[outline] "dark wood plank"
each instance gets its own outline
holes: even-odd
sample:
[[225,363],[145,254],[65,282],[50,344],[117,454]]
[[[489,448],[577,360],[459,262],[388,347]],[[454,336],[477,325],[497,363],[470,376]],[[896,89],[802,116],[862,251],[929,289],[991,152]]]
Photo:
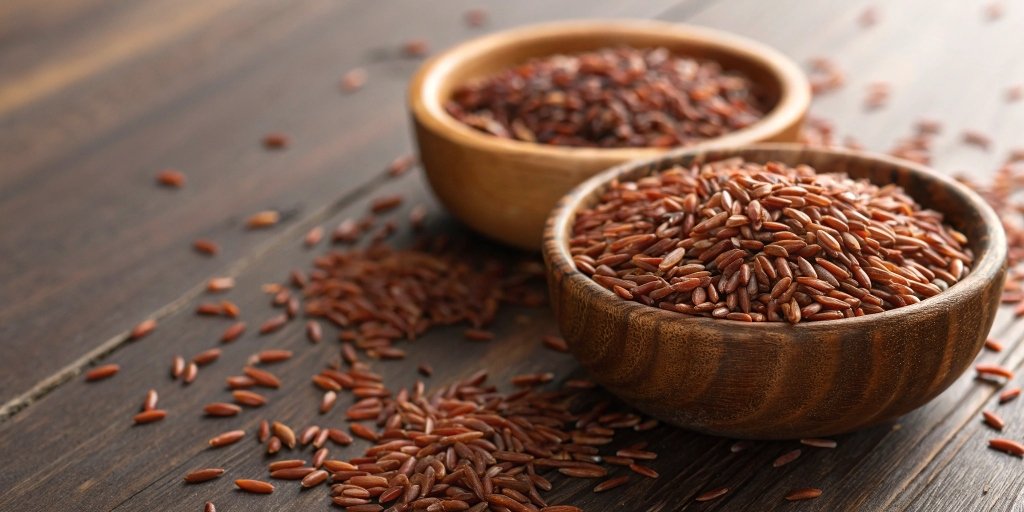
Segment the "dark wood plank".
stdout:
[[[310,0],[299,2],[250,2],[231,10],[229,0],[189,4],[156,0],[152,5],[109,10],[98,4],[96,30],[76,31],[32,50],[33,63],[14,63],[4,82],[10,91],[36,90],[39,65],[59,70],[78,65],[75,52],[61,56],[71,46],[106,51],[112,46],[130,48],[60,87],[54,87],[0,111],[2,173],[0,177],[0,217],[14,220],[0,234],[0,250],[8,259],[0,271],[0,336],[12,353],[9,370],[0,375],[0,412],[10,412],[61,380],[62,371],[115,347],[132,325],[180,297],[208,275],[219,273],[272,238],[273,233],[246,233],[241,227],[246,214],[268,208],[284,210],[288,223],[362,183],[395,156],[408,150],[403,88],[418,61],[401,57],[397,47],[408,37],[425,37],[438,49],[482,31],[464,26],[461,13],[473,3],[467,1],[424,12],[414,1],[380,4]],[[574,15],[585,2],[533,3],[520,10],[496,5],[491,28]],[[370,72],[370,86],[353,96],[339,93],[336,85],[343,71],[362,65]],[[188,186],[180,191],[160,190],[153,182],[154,173],[165,167],[179,168],[189,176]],[[270,155],[258,145],[262,134],[282,130],[293,137],[292,149]],[[207,260],[190,251],[191,240],[205,236],[220,241],[223,253]],[[138,43],[147,23],[164,26],[165,21],[182,25],[172,34],[147,44]],[[674,2],[654,0],[638,12],[655,13]],[[353,156],[352,148],[372,145],[378,150]],[[610,16],[620,7],[604,4]]]
[[[322,63],[338,60],[338,45],[355,44],[357,36],[325,29],[348,18],[347,8],[338,8],[331,14],[315,4],[286,11],[265,3],[213,23],[179,44],[172,44],[60,93],[5,120],[5,155],[26,156],[8,163],[0,206],[6,218],[21,220],[3,231],[0,247],[11,258],[0,274],[4,287],[3,338],[17,356],[39,364],[15,364],[2,377],[4,402],[61,368],[108,345],[142,317],[179,297],[204,276],[223,271],[227,264],[268,239],[267,234],[244,233],[239,225],[248,213],[269,207],[299,211],[356,186],[391,157],[381,145],[375,165],[356,161],[351,169],[340,165],[339,154],[352,146],[405,132],[402,106],[384,102],[385,95],[401,94],[401,81],[381,76],[377,88],[365,91],[372,104],[338,96],[332,86],[340,71]],[[291,129],[297,147],[283,154],[267,154],[258,144],[263,131]],[[189,187],[176,192],[156,188],[153,173],[171,165],[189,174]],[[202,236],[218,239],[224,251],[218,258],[204,259],[191,252],[190,240]],[[261,63],[268,57],[285,63],[273,71]],[[354,65],[367,57],[350,54],[342,66]],[[382,67],[413,65],[394,59]],[[318,44],[310,44],[311,34],[320,34]],[[100,290],[106,298],[90,301]]]
[[[134,207],[173,217],[123,227],[109,242],[142,241],[159,225],[163,245],[115,261],[114,269],[144,260],[157,269],[117,277],[116,284],[138,287],[111,305],[88,308],[97,284],[111,281],[83,279],[74,300],[47,319],[121,311],[114,334],[167,303],[160,329],[146,340],[121,347],[104,361],[121,362],[125,371],[107,383],[68,382],[0,427],[0,439],[41,439],[46,443],[0,443],[9,470],[0,475],[0,509],[199,509],[207,498],[222,504],[221,508],[281,510],[328,504],[323,492],[300,492],[295,485],[282,485],[273,497],[246,496],[232,490],[231,478],[264,476],[262,461],[251,440],[215,452],[205,449],[204,440],[223,430],[245,426],[251,432],[260,417],[280,418],[296,425],[319,420],[314,410],[317,394],[305,380],[337,347],[327,342],[311,349],[296,324],[272,337],[256,337],[253,332],[227,347],[222,360],[200,373],[200,380],[184,391],[166,378],[168,359],[174,352],[190,355],[214,344],[225,324],[215,319],[197,319],[190,312],[203,276],[229,271],[240,278],[231,298],[239,302],[251,327],[270,312],[258,284],[279,278],[312,255],[297,245],[311,222],[329,225],[363,211],[368,191],[357,190],[361,200],[329,208],[323,205],[359,185],[372,182],[384,161],[402,148],[401,104],[375,113],[380,106],[350,101],[337,111],[322,107],[322,98],[334,93],[318,74],[324,96],[315,95],[313,80],[281,81],[255,68],[261,60],[252,55],[230,78],[221,77],[211,70],[206,82],[131,119],[110,121],[111,131],[86,145],[66,150],[39,169],[60,167],[76,155],[124,156],[143,141],[147,123],[168,123],[157,133],[181,132],[163,143],[160,155],[186,155],[196,139],[214,141],[222,154],[194,157],[209,170],[197,175],[193,191],[199,198],[149,205],[164,198],[157,194],[133,198]],[[837,438],[838,450],[805,448],[802,458],[783,468],[770,467],[774,457],[799,446],[796,443],[760,443],[744,453],[729,453],[730,441],[666,428],[641,436],[663,455],[651,465],[663,476],[657,480],[639,479],[626,491],[594,495],[588,489],[594,482],[568,481],[549,496],[594,510],[941,510],[1009,509],[1024,484],[1015,469],[1019,461],[983,448],[991,432],[978,423],[978,409],[990,405],[996,389],[979,384],[969,374],[927,406],[891,424]],[[849,87],[816,103],[817,113],[841,121],[842,132],[854,135],[877,151],[887,149],[922,113],[948,121],[936,164],[951,171],[966,166],[988,172],[1022,125],[1021,109],[1002,108],[1001,91],[1024,74],[998,50],[1019,46],[1019,12],[992,26],[982,24],[980,6],[935,6],[922,0],[882,9],[880,24],[866,32],[854,20],[866,3],[808,5],[791,1],[770,4],[750,0],[688,3],[664,15],[739,32],[771,43],[800,60],[815,55],[835,56],[851,75]],[[462,340],[458,328],[439,330],[407,347],[411,362],[441,363],[458,358],[430,381],[443,384],[484,365],[498,382],[521,371],[555,370],[560,376],[579,375],[570,357],[543,350],[536,341],[554,325],[545,310],[506,309],[495,329],[501,334],[498,341],[476,344]],[[225,398],[223,376],[234,374],[250,353],[265,347],[295,348],[299,357],[276,368],[287,380],[270,405],[232,420],[207,420],[200,417],[201,405],[215,398]],[[244,213],[267,206],[303,207],[286,227],[267,235],[245,235],[236,229]],[[231,235],[230,255],[214,262],[197,262],[180,243],[196,234]],[[983,354],[984,359],[1021,367],[1024,325],[1002,312],[993,331],[1015,348],[1000,355]],[[172,417],[165,422],[144,427],[130,427],[130,418],[148,387],[157,387]],[[295,152],[265,156],[253,144],[263,130],[281,127],[297,135]],[[894,95],[889,108],[865,114],[861,106],[866,83],[880,79],[894,83]],[[992,129],[1003,142],[987,155],[957,142],[960,128]],[[187,488],[179,480],[186,470],[220,462],[231,470],[222,481]],[[362,99],[401,97],[401,83],[411,63],[382,59],[370,70],[395,75],[390,92]],[[320,35],[284,35],[273,45],[278,55],[301,61],[306,54],[290,47],[301,42],[317,47]],[[239,194],[258,196],[219,203],[238,166],[258,175]],[[139,190],[149,191],[152,166],[160,165],[161,156],[136,157],[131,175]],[[278,116],[246,116],[245,108],[277,91],[292,110],[271,108]],[[781,499],[793,487],[822,486],[826,493],[819,500],[791,505]],[[413,380],[408,364],[383,363],[375,365],[396,386]],[[37,255],[0,245],[24,271],[42,272]],[[342,148],[334,147],[351,124],[384,123]],[[692,502],[699,492],[726,485],[734,490],[725,498],[702,506]],[[341,12],[320,13],[327,19],[320,21],[295,21],[295,31],[341,23]],[[429,201],[421,183],[411,178],[385,184]],[[1010,421],[1006,436],[1020,435],[1019,405],[999,409]],[[291,71],[316,73],[315,58],[286,66]],[[543,16],[509,8],[509,24]],[[431,227],[442,232],[460,232],[439,213]],[[447,19],[452,39],[459,21],[452,12],[432,19]],[[78,339],[94,347],[95,332],[81,332]],[[102,157],[91,164],[91,176],[102,176]],[[123,210],[107,211],[105,222],[122,219]],[[98,257],[119,258],[119,250],[97,251]],[[608,6],[608,15],[628,14],[623,6]],[[25,327],[0,331],[5,342]],[[395,37],[382,38],[378,48],[393,48]],[[353,457],[364,444],[335,453]],[[255,127],[244,135],[234,134],[235,126]],[[71,189],[71,184],[50,185],[49,191]],[[949,102],[948,97],[969,96],[970,101]],[[957,40],[938,37],[956,29]],[[343,426],[336,410],[328,421]],[[391,16],[371,8],[367,15]],[[330,52],[306,48],[318,57]],[[973,51],[958,50],[968,40]]]

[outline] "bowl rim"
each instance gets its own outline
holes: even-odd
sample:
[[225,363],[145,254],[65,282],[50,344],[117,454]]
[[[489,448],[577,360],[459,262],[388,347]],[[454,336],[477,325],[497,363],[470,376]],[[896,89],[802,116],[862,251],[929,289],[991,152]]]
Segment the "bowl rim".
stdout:
[[572,39],[595,33],[613,33],[626,37],[637,35],[657,34],[690,44],[708,46],[761,65],[779,82],[780,92],[777,104],[763,117],[745,128],[693,144],[689,148],[729,147],[764,140],[780,133],[805,116],[812,100],[809,79],[792,59],[770,46],[732,33],[690,24],[640,19],[593,19],[546,22],[521,26],[471,39],[446,50],[424,62],[408,85],[408,100],[410,111],[418,121],[436,133],[443,133],[460,144],[484,151],[519,154],[550,158],[579,158],[628,160],[659,156],[673,148],[599,148],[549,145],[502,138],[480,132],[457,120],[446,111],[437,91],[444,77],[460,66],[467,58],[530,41]]
[[[652,159],[631,161],[603,171],[575,187],[561,199],[549,217],[545,227],[542,250],[549,273],[556,272],[565,280],[594,292],[599,300],[609,299],[602,305],[621,311],[624,319],[639,307],[649,314],[658,315],[657,320],[692,323],[733,328],[753,328],[778,334],[824,331],[831,331],[840,326],[854,328],[870,323],[893,321],[935,308],[954,306],[983,289],[1007,264],[1007,239],[999,217],[980,195],[952,178],[921,164],[877,153],[839,148],[820,148],[790,143],[762,143],[730,148],[687,148],[673,151]],[[835,157],[868,160],[899,168],[907,172],[923,174],[927,178],[952,189],[966,200],[968,206],[976,210],[981,218],[988,240],[981,253],[976,255],[975,264],[967,276],[939,294],[911,305],[874,314],[857,317],[790,324],[786,322],[753,322],[692,316],[622,299],[578,270],[572,261],[566,236],[579,205],[612,180],[640,168],[682,158],[701,158],[711,152],[710,158],[726,158],[756,151],[784,154],[813,152]]]

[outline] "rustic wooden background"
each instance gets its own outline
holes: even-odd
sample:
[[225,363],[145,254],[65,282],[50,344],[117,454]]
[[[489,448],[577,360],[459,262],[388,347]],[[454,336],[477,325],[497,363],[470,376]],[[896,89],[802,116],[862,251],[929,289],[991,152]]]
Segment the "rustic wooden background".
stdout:
[[[308,263],[314,253],[299,244],[307,229],[361,214],[374,194],[398,191],[432,208],[431,231],[461,231],[437,209],[418,174],[390,180],[383,171],[390,159],[411,149],[403,87],[418,63],[397,50],[405,39],[423,37],[436,50],[488,31],[536,21],[582,17],[658,18],[722,28],[762,40],[803,62],[814,56],[830,56],[847,72],[847,86],[816,101],[813,111],[875,150],[885,151],[923,115],[941,120],[946,127],[935,148],[937,168],[988,174],[1014,145],[1024,146],[1024,102],[1006,103],[1005,89],[1024,80],[1024,4],[1005,1],[1003,17],[989,20],[987,2],[878,1],[878,24],[864,29],[856,21],[869,3],[862,1],[659,0],[453,1],[448,2],[323,0],[145,0],[132,2],[6,0],[0,7],[0,398],[0,510],[198,510],[211,498],[221,511],[328,509],[326,494],[284,485],[271,497],[238,494],[228,478],[199,486],[183,486],[182,474],[211,463],[228,466],[232,477],[265,477],[264,462],[248,441],[211,453],[204,440],[228,428],[253,428],[261,416],[303,425],[315,419],[316,394],[307,375],[337,350],[332,343],[310,346],[297,323],[270,337],[256,337],[253,328],[271,312],[258,287]],[[771,461],[797,443],[762,443],[743,453],[730,454],[730,441],[663,427],[644,436],[661,455],[652,465],[662,477],[598,496],[589,492],[592,482],[569,481],[550,494],[553,502],[569,502],[593,510],[1010,510],[1024,491],[1023,461],[984,448],[994,433],[980,421],[980,409],[995,406],[996,389],[966,375],[935,401],[895,423],[840,437],[836,450],[807,449],[795,463],[773,470]],[[497,321],[497,341],[466,343],[457,328],[437,330],[409,346],[410,361],[375,365],[395,385],[411,383],[414,362],[426,360],[439,370],[430,382],[442,384],[486,366],[499,381],[515,373],[549,370],[564,376],[580,374],[571,358],[540,347],[539,338],[555,329],[545,310],[506,308]],[[291,347],[299,356],[277,368],[287,383],[264,410],[217,422],[200,417],[201,404],[225,396],[223,382],[254,350]],[[235,275],[239,285],[227,296],[240,305],[251,329],[186,391],[167,377],[169,358],[213,347],[226,321],[193,316],[207,277]],[[979,357],[1018,368],[1024,359],[1024,325],[1004,310],[992,331],[1009,349]],[[129,420],[149,387],[157,388],[171,419],[133,429]],[[255,233],[240,228],[248,214],[270,208],[287,212],[281,226]],[[98,361],[120,363],[124,370],[112,380],[86,386],[79,372]],[[178,192],[155,187],[153,174],[166,166],[185,170],[189,185]],[[868,83],[888,82],[893,90],[888,106],[869,112],[862,107]],[[366,89],[343,95],[336,85],[344,71],[359,66],[370,72]],[[1024,401],[997,407],[1008,423],[1004,437],[1024,435]],[[126,331],[147,316],[160,318],[158,331],[137,343],[124,343]],[[984,130],[997,140],[989,152],[960,143],[962,129]],[[269,131],[286,132],[294,141],[287,151],[267,152],[257,142]],[[821,487],[825,493],[815,501],[788,504],[782,498],[792,487]],[[189,245],[197,237],[215,238],[223,249],[216,258],[198,256]],[[487,9],[490,20],[484,28],[467,28],[462,13],[475,6]],[[734,489],[727,497],[707,504],[694,503],[695,495],[721,485]],[[363,448],[358,443],[339,455],[353,456]]]

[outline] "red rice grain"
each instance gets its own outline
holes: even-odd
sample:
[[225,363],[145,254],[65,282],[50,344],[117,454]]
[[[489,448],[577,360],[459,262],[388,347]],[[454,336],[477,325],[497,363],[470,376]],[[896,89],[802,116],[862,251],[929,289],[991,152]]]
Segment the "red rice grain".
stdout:
[[266,364],[280,362],[288,360],[293,356],[293,352],[289,350],[279,349],[268,349],[260,352],[255,355],[255,361],[262,364]]
[[240,308],[234,303],[228,300],[222,300],[220,304],[224,316],[231,318],[237,318],[241,313]]
[[962,141],[966,144],[974,146],[984,150],[988,150],[992,144],[992,139],[987,135],[979,131],[973,130],[965,130],[962,134]]
[[268,149],[285,149],[290,143],[290,138],[286,135],[282,133],[272,133],[264,136],[263,141],[263,146]]
[[184,480],[187,483],[199,483],[208,481],[222,476],[225,472],[225,470],[221,468],[205,468],[203,469],[195,470],[185,475]]
[[281,439],[275,435],[271,436],[267,443],[266,453],[271,455],[279,452],[282,447]]
[[410,209],[409,215],[408,219],[411,227],[415,230],[420,231],[424,226],[428,211],[424,205],[416,205]]
[[147,319],[136,325],[131,331],[129,335],[129,339],[134,341],[146,336],[156,329],[157,323],[155,319]]
[[1015,102],[1019,101],[1024,98],[1024,84],[1018,84],[1007,88],[1005,96],[1007,102]]
[[642,460],[655,460],[657,457],[657,453],[653,452],[636,449],[621,449],[616,452],[616,456]]
[[695,501],[700,502],[712,501],[723,496],[729,492],[729,488],[724,487],[720,487],[706,492],[699,495],[695,498]]
[[288,322],[289,318],[287,314],[279,314],[267,319],[260,327],[258,332],[262,335],[272,333],[282,328]]
[[290,480],[300,480],[304,478],[315,471],[317,470],[312,467],[290,467],[281,469],[271,470],[270,477],[275,479]]
[[640,432],[652,430],[660,425],[660,422],[656,419],[652,418],[636,425],[633,428],[635,431]]
[[988,350],[995,352],[1002,352],[1004,349],[1004,345],[997,340],[991,338],[987,338],[984,347]]
[[309,488],[319,485],[326,481],[328,477],[328,472],[323,470],[315,470],[303,478],[301,482],[302,487]]
[[143,404],[142,403],[141,411],[149,411],[155,409],[158,401],[158,394],[155,389],[151,389],[147,391]]
[[659,477],[659,475],[656,471],[649,467],[636,464],[630,464],[628,467],[634,472],[641,475],[645,476],[649,478],[655,479]]
[[193,362],[189,362],[186,366],[182,374],[182,379],[183,383],[187,385],[192,383],[196,379],[198,372],[198,365]]
[[402,51],[405,56],[412,57],[421,57],[427,54],[429,50],[429,45],[426,40],[420,39],[411,39],[406,41],[402,45]]
[[1021,394],[1021,387],[1014,387],[1004,391],[1000,393],[999,398],[999,403],[1002,404],[1006,403],[1015,399]]
[[367,427],[359,423],[350,423],[350,429],[353,435],[372,441],[376,441],[378,439],[378,435]]
[[323,464],[329,455],[329,449],[325,447],[317,450],[314,454],[311,465],[314,467],[319,469]]
[[219,253],[219,246],[213,241],[206,239],[198,239],[193,242],[193,249],[198,252],[205,255],[212,256]]
[[245,322],[236,322],[226,329],[221,336],[220,341],[223,343],[228,343],[236,339],[243,334],[246,328]]
[[216,277],[208,280],[207,285],[207,291],[213,293],[218,293],[232,289],[235,285],[235,280],[231,277]]
[[274,491],[274,487],[272,484],[265,482],[256,480],[244,479],[235,480],[236,486],[243,491],[251,493],[264,494],[269,494]]
[[487,11],[477,8],[476,8],[465,11],[464,18],[466,25],[472,28],[477,28],[486,24],[488,16]]
[[334,391],[326,391],[323,396],[321,402],[319,409],[320,414],[324,414],[330,411],[334,406],[337,400],[337,393]]
[[785,496],[785,499],[789,501],[794,501],[814,499],[819,497],[822,493],[821,489],[813,488],[801,488],[799,489],[795,489]]
[[212,438],[208,441],[208,445],[215,448],[230,445],[242,439],[245,435],[245,430],[233,430],[218,435]]
[[1005,425],[1005,421],[999,416],[993,412],[984,410],[982,412],[984,422],[988,425],[993,428],[1000,431],[1004,429]]
[[[384,510],[382,506],[374,504],[362,504],[358,505],[353,505],[345,507],[345,512],[380,512]],[[339,498],[335,498],[336,502]]]
[[306,445],[310,444],[313,440],[321,431],[321,427],[316,425],[312,425],[305,428],[299,436],[299,443],[302,445]]
[[271,425],[271,428],[274,434],[287,446],[291,449],[295,448],[297,441],[294,431],[288,426],[275,420]]
[[234,416],[241,412],[241,408],[237,405],[223,402],[216,402],[205,405],[204,408],[205,413],[209,416],[218,417]]
[[322,390],[327,391],[335,391],[333,392],[341,391],[342,385],[334,379],[324,375],[314,375],[312,378],[313,383]]
[[811,438],[805,438],[800,440],[800,443],[804,445],[809,446],[820,448],[828,448],[833,449],[837,447],[837,442],[833,440],[829,439]]
[[195,311],[197,315],[208,316],[218,316],[224,313],[221,305],[213,303],[202,303],[197,306]]
[[884,82],[876,82],[868,85],[868,90],[864,105],[867,110],[875,110],[883,107],[887,104],[891,90],[889,84]]
[[1014,372],[1011,370],[1000,365],[985,363],[981,363],[976,365],[975,369],[980,376],[992,376],[1001,377],[1009,380],[1014,377]]
[[181,188],[185,185],[186,179],[185,175],[180,171],[173,169],[164,169],[157,173],[156,180],[160,185],[171,188]]
[[226,380],[227,387],[232,390],[241,389],[248,389],[257,385],[256,381],[247,376],[229,376]]
[[307,337],[311,343],[319,343],[322,339],[322,328],[320,324],[315,320],[308,320],[306,326],[306,333]]
[[246,226],[250,229],[259,229],[271,227],[277,224],[280,220],[280,216],[279,212],[272,210],[264,210],[251,215],[246,222]]
[[146,424],[162,420],[167,416],[167,411],[159,409],[150,409],[136,414],[133,418],[134,424]]
[[409,154],[405,154],[397,157],[388,164],[387,171],[390,177],[397,177],[403,175],[411,169],[415,163],[416,159],[415,155]]
[[624,476],[613,477],[603,481],[593,488],[593,492],[598,493],[604,492],[624,485],[629,482],[629,476],[623,475]]
[[331,436],[331,430],[333,429],[324,428],[315,436],[312,442],[313,447],[318,449],[323,447]]
[[291,459],[289,460],[284,460],[272,462],[268,464],[268,470],[271,472],[276,471],[281,469],[285,469],[301,467],[305,465],[305,461],[300,459]]
[[403,201],[403,196],[399,195],[391,195],[375,198],[372,202],[370,208],[373,213],[382,213],[393,209],[401,205]]
[[324,429],[326,436],[333,442],[339,445],[343,446],[347,446],[353,442],[353,438],[343,431],[338,429]]
[[368,80],[368,74],[364,68],[355,68],[343,74],[341,81],[341,87],[343,91],[350,93],[354,92],[362,88]]
[[85,380],[89,382],[103,380],[111,377],[120,371],[120,367],[118,364],[106,364],[94,368],[85,373]]
[[877,24],[880,18],[880,9],[876,6],[868,6],[861,11],[861,13],[858,17],[858,24],[863,28],[868,28]]
[[989,440],[989,447],[996,450],[1020,457],[1024,457],[1024,445],[1016,441],[1000,438],[998,438]]
[[307,247],[312,247],[318,244],[322,239],[324,235],[324,228],[321,226],[315,226],[305,235],[304,240],[304,245]]
[[1004,13],[1004,4],[998,1],[987,3],[984,9],[984,17],[986,21],[993,22],[1003,17]]
[[801,455],[802,451],[798,448],[780,456],[774,460],[772,466],[775,468],[781,467],[794,461]]
[[231,392],[235,402],[241,405],[244,405],[252,407],[259,407],[266,404],[268,400],[264,396],[254,392],[242,389],[237,389]]
[[567,353],[570,351],[565,340],[559,336],[547,335],[541,338],[545,347],[558,352]]
[[738,441],[734,443],[730,446],[730,453],[738,453],[752,447],[754,443],[750,441],[742,440],[743,441]]
[[172,378],[177,379],[182,375],[185,369],[185,361],[183,357],[179,356],[175,356],[172,358],[171,373]]
[[811,83],[812,93],[817,96],[839,89],[845,82],[845,75],[833,61],[825,58],[816,58],[811,60],[810,65],[809,79]]
[[199,366],[203,366],[211,363],[217,360],[221,354],[221,350],[217,348],[212,348],[198,354],[192,358],[192,362]]

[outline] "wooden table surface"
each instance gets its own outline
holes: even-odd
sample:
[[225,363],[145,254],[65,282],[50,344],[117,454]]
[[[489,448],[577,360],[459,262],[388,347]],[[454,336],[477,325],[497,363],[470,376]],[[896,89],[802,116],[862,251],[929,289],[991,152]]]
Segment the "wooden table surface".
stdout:
[[[211,452],[204,440],[231,427],[253,430],[260,418],[280,418],[295,425],[342,420],[339,412],[326,420],[308,406],[318,398],[307,377],[338,351],[335,343],[309,344],[297,322],[272,336],[256,337],[253,328],[272,313],[259,285],[281,280],[325,249],[307,250],[300,243],[306,230],[363,214],[371,197],[399,191],[407,196],[403,212],[416,203],[430,206],[429,230],[470,238],[436,206],[418,172],[390,180],[384,169],[392,158],[412,150],[403,88],[420,61],[402,56],[398,48],[408,38],[425,38],[435,50],[492,30],[545,20],[585,17],[659,18],[725,29],[772,44],[802,63],[815,56],[829,56],[847,72],[845,88],[815,101],[813,111],[874,150],[886,151],[924,115],[946,124],[935,146],[936,168],[985,176],[1014,145],[1024,146],[1024,102],[1006,103],[1005,89],[1024,80],[1024,4],[1007,5],[1001,19],[988,20],[984,2],[880,1],[878,24],[864,29],[856,20],[869,4],[862,1],[661,0],[453,1],[255,0],[142,0],[133,2],[7,0],[0,8],[0,311],[0,510],[198,510],[210,499],[222,510],[327,510],[326,492],[302,492],[287,484],[270,497],[239,494],[230,483],[236,477],[265,477],[264,460],[248,442]],[[591,482],[565,479],[547,497],[593,510],[1011,510],[1024,491],[1024,461],[985,448],[994,433],[980,421],[980,410],[995,407],[1007,421],[1004,437],[1024,436],[1024,401],[996,406],[997,388],[966,375],[933,402],[894,423],[839,437],[837,450],[809,449],[794,463],[773,470],[772,461],[796,442],[761,443],[732,455],[729,441],[668,428],[626,435],[627,441],[646,439],[661,456],[651,464],[662,476],[596,496]],[[438,329],[407,345],[408,361],[373,364],[394,386],[411,384],[415,362],[427,361],[438,370],[429,383],[441,385],[486,367],[497,382],[522,372],[554,371],[561,377],[582,375],[572,358],[543,348],[538,340],[555,329],[547,310],[507,307],[498,315],[494,342],[463,341],[460,327]],[[286,383],[267,407],[227,420],[204,419],[201,405],[225,397],[223,378],[236,372],[252,352],[270,347],[294,349],[298,357],[276,368]],[[194,316],[207,278],[231,274],[239,283],[226,297],[238,303],[251,329],[186,390],[166,376],[171,357],[214,347],[227,321]],[[1004,353],[982,353],[980,359],[1019,368],[1024,360],[1024,324],[1003,310],[991,333],[1008,344]],[[130,419],[148,388],[156,388],[171,418],[145,427],[132,427]],[[199,486],[182,485],[185,471],[211,464],[226,465],[233,476]],[[248,231],[242,228],[247,215],[266,208],[284,211],[283,222],[270,230]],[[110,361],[124,368],[114,379],[87,385],[79,374],[90,366]],[[368,87],[353,94],[339,92],[339,77],[354,66],[369,71]],[[185,171],[189,183],[179,191],[157,188],[153,175],[168,166]],[[870,112],[862,107],[870,82],[891,84],[889,105]],[[286,132],[294,141],[286,151],[268,152],[258,144],[265,132]],[[124,341],[133,324],[150,317],[160,320],[156,332],[136,343]],[[996,140],[987,152],[960,142],[963,129],[983,130]],[[782,497],[795,487],[822,487],[818,500],[789,504]],[[486,8],[490,20],[484,28],[467,28],[462,14],[473,6]],[[201,237],[217,240],[222,250],[215,258],[196,255],[190,242]],[[693,497],[719,485],[733,489],[725,498],[701,505]],[[354,457],[366,446],[358,443],[335,456]],[[400,246],[411,238],[403,229],[393,242]]]

